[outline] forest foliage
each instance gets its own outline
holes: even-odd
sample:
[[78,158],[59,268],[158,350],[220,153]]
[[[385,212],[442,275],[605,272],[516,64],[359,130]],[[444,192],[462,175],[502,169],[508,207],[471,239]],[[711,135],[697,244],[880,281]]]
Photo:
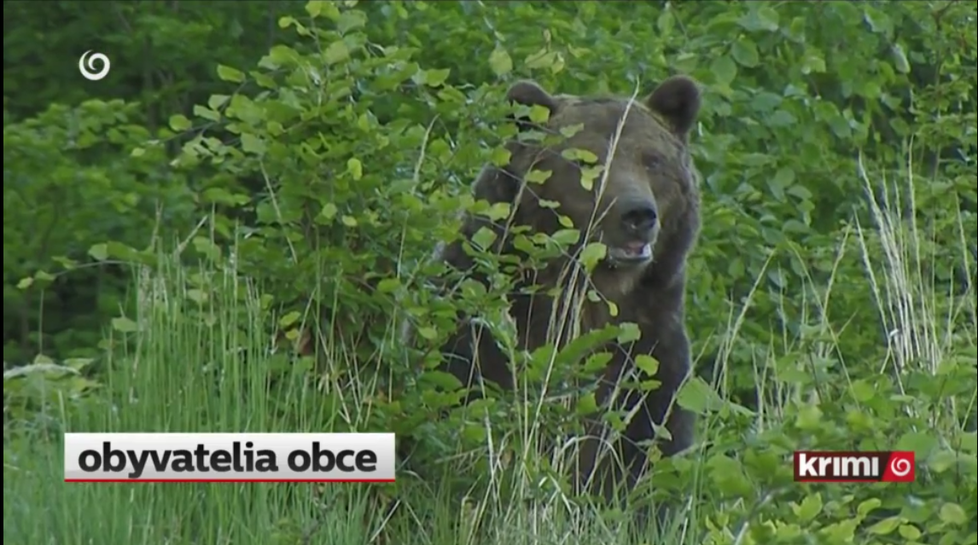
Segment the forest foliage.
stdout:
[[[39,11],[27,2],[4,2],[4,372],[33,363],[62,363],[83,373],[4,380],[5,422],[26,422],[64,393],[77,403],[102,395],[106,356],[141,334],[135,271],[150,271],[175,258],[201,272],[187,277],[188,319],[206,320],[223,271],[253,280],[272,324],[266,335],[300,350],[278,350],[265,361],[271,380],[302,370],[311,386],[328,374],[330,383],[374,391],[369,420],[355,423],[359,430],[390,430],[419,441],[420,456],[434,458],[485,443],[484,410],[503,434],[520,407],[495,399],[436,419],[458,396],[432,367],[435,347],[449,334],[459,307],[501,317],[505,308],[498,291],[471,289],[451,301],[430,290],[426,280],[442,271],[428,259],[435,243],[458,235],[458,210],[473,206],[469,184],[510,133],[503,93],[513,80],[528,77],[561,94],[642,94],[673,73],[689,74],[703,84],[703,110],[692,140],[704,198],[702,234],[688,265],[688,324],[699,376],[684,389],[682,402],[702,415],[701,446],[694,455],[663,464],[655,493],[689,495],[689,476],[701,471],[699,531],[715,543],[734,543],[738,521],[753,520],[753,543],[797,543],[808,534],[827,542],[978,544],[976,489],[976,262],[978,258],[976,10],[974,2],[296,2],[56,2]],[[915,450],[918,462],[917,483],[804,488],[791,482],[790,451],[798,449]],[[77,73],[77,58],[89,48],[112,58],[108,78],[88,82]],[[406,320],[420,333],[417,346],[403,346],[397,335]],[[343,389],[321,389],[312,404],[340,404]],[[200,362],[173,362],[177,374],[203,373]],[[276,420],[284,429],[301,416],[283,411]],[[530,369],[548,354],[521,354]],[[464,479],[486,471],[484,459]]]

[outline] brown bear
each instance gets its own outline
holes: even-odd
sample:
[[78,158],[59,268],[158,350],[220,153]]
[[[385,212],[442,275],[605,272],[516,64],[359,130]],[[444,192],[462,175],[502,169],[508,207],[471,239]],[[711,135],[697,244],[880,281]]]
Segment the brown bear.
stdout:
[[[497,233],[494,251],[517,253],[509,233],[514,226],[526,226],[534,233],[552,234],[562,228],[559,213],[571,219],[582,235],[565,259],[558,259],[517,279],[519,285],[560,289],[561,297],[543,289],[511,295],[511,315],[516,325],[521,349],[531,351],[549,341],[561,346],[582,332],[625,321],[638,324],[641,337],[625,346],[606,347],[613,355],[598,388],[598,402],[608,403],[615,385],[626,374],[636,372],[634,355],[650,355],[659,362],[655,378],[661,386],[646,395],[634,391],[617,394],[616,407],[636,410],[615,450],[620,476],[609,479],[595,474],[596,458],[600,441],[591,439],[581,448],[574,482],[581,486],[592,477],[606,496],[615,480],[622,478],[631,489],[647,466],[647,448],[635,444],[655,437],[653,426],[665,426],[672,438],[657,441],[661,452],[668,457],[692,444],[694,416],[672,402],[691,366],[689,343],[684,322],[685,263],[700,228],[698,179],[689,150],[688,137],[701,107],[698,85],[688,77],[676,76],[664,81],[642,100],[552,95],[533,82],[518,82],[509,89],[507,98],[518,105],[543,107],[550,116],[537,126],[525,117],[516,119],[522,136],[530,132],[569,136],[552,143],[517,138],[507,143],[510,159],[505,167],[486,166],[474,184],[475,198],[510,205],[510,217],[497,222],[481,215],[466,215],[460,239],[439,249],[436,256],[457,270],[470,271],[475,263],[463,246],[484,226]],[[480,378],[511,389],[515,383],[510,361],[477,319],[465,321],[444,347],[445,368],[468,386]],[[579,264],[578,251],[589,242],[604,243],[604,258],[588,273]],[[563,153],[572,149],[585,150],[596,157],[600,173],[591,184],[582,183],[582,170],[594,169],[578,154]],[[605,301],[566,296],[582,286],[598,292]],[[545,181],[529,181],[531,170],[552,172]],[[555,327],[556,319],[569,312],[573,319]],[[589,423],[590,432],[602,432],[600,425]],[[606,301],[613,301],[619,313],[612,313]]]

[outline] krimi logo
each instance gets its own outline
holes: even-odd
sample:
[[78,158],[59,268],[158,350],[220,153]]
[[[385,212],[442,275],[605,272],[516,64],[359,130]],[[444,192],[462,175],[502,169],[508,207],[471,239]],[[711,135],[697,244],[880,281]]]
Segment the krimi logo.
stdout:
[[903,451],[855,452],[795,451],[794,456],[794,481],[806,482],[913,482],[915,477],[914,453]]

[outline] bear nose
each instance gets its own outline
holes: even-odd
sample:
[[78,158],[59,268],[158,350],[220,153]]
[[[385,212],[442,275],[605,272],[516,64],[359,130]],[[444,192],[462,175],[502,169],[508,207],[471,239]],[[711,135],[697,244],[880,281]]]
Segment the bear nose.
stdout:
[[627,204],[622,214],[622,221],[624,229],[628,234],[643,238],[647,237],[650,232],[655,228],[657,221],[657,213],[655,207],[651,204],[646,202],[632,203]]

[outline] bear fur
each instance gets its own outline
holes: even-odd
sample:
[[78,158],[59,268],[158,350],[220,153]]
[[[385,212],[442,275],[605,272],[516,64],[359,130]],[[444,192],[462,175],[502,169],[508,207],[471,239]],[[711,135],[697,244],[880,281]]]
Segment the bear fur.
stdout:
[[[533,233],[551,234],[562,228],[557,214],[568,216],[583,236],[569,254],[517,279],[521,288],[536,285],[568,292],[587,286],[618,307],[615,317],[606,302],[554,295],[540,289],[532,293],[519,292],[511,296],[511,315],[517,326],[519,349],[531,351],[551,341],[559,347],[586,331],[625,321],[638,324],[641,337],[625,346],[608,346],[614,357],[599,380],[598,403],[608,403],[615,384],[624,374],[637,372],[632,356],[639,354],[652,355],[659,363],[656,379],[661,386],[644,397],[637,392],[617,393],[616,407],[638,410],[614,450],[619,476],[609,479],[595,475],[593,481],[606,496],[615,479],[623,479],[631,489],[648,465],[647,448],[635,444],[655,437],[653,425],[666,427],[672,438],[656,441],[663,455],[670,456],[692,445],[694,415],[673,403],[674,396],[690,371],[691,355],[684,321],[685,263],[701,228],[698,179],[689,150],[689,136],[701,107],[698,84],[683,75],[666,79],[642,100],[552,95],[530,80],[513,84],[506,98],[517,105],[546,108],[550,118],[536,126],[525,117],[516,119],[520,133],[535,131],[551,134],[583,124],[583,129],[557,144],[512,140],[506,144],[510,157],[506,167],[486,166],[474,184],[475,200],[510,204],[510,218],[498,222],[481,215],[465,215],[460,239],[436,250],[437,257],[456,269],[469,272],[475,264],[463,247],[484,226],[497,233],[494,251],[515,253],[508,230],[515,226],[528,226]],[[483,379],[512,390],[516,381],[508,359],[479,321],[469,318],[443,347],[446,368],[466,386]],[[573,481],[582,487],[595,473],[600,441],[593,437],[584,441]],[[606,168],[589,189],[581,184],[581,169],[589,166],[561,154],[567,148],[586,149]],[[573,257],[590,241],[604,242],[607,256],[588,274]],[[525,178],[531,169],[553,172],[544,183],[528,183]],[[570,311],[574,318],[555,328],[554,318]],[[589,422],[589,435],[604,433],[601,425]],[[558,209],[544,206],[542,201],[558,201]]]

